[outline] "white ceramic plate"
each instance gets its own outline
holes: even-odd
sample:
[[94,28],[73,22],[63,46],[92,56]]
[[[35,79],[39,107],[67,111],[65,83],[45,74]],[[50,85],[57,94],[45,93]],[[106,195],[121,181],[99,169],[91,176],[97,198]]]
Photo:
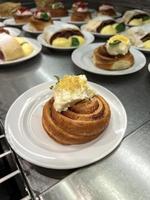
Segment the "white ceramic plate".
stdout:
[[4,24],[7,25],[11,26],[20,27],[24,25],[24,23],[16,23],[14,19],[15,18],[9,18],[5,20],[4,19]]
[[[38,31],[31,27],[29,23],[28,23],[26,24],[21,28],[25,31],[25,32],[33,34],[39,34],[43,32],[44,31]],[[59,21],[53,21],[54,25],[56,25],[65,24],[63,22]]]
[[129,69],[112,71],[101,69],[95,66],[92,61],[92,56],[94,49],[101,45],[105,44],[103,43],[93,43],[95,44],[91,44],[83,46],[79,48],[72,53],[72,59],[75,65],[86,71],[91,72],[96,74],[107,75],[124,75],[134,73],[138,71],[144,67],[146,63],[146,59],[144,55],[139,51],[134,48],[131,47],[131,52],[134,57],[135,62],[133,66],[130,68]]
[[[40,43],[44,46],[49,48],[61,50],[72,50],[78,48],[76,47],[61,48],[55,47],[49,44],[45,41],[44,36],[43,34],[40,34],[37,38]],[[94,37],[91,33],[83,31],[82,32],[83,36],[84,35],[86,43],[81,46],[92,43],[94,41]]]
[[62,22],[67,23],[78,25],[82,25],[86,23],[85,21],[71,21],[71,17],[69,16],[65,17],[62,17],[61,20]]
[[18,36],[22,33],[21,32],[19,29],[11,27],[4,27],[4,29],[8,30],[10,34],[10,35],[16,37],[14,36]]
[[49,88],[50,85],[54,84],[54,81],[49,83],[44,83],[30,89],[20,96],[13,104],[10,108],[7,114],[5,122],[5,126],[6,136],[9,143],[16,153],[20,155],[23,158],[32,163],[42,167],[57,169],[68,169],[75,168],[87,165],[101,159],[113,151],[119,144],[123,138],[126,129],[127,123],[127,119],[126,112],[123,106],[117,97],[112,93],[108,90],[101,86],[94,83],[90,83],[92,87],[96,89],[99,94],[103,96],[110,105],[111,113],[111,117],[109,125],[102,135],[96,139],[88,143],[79,145],[62,145],[58,143],[51,139],[45,131],[42,126],[42,110],[44,105],[47,100],[51,97],[52,93]]
[[39,54],[42,48],[42,47],[37,40],[29,38],[24,38],[31,43],[34,49],[33,51],[29,56],[25,57],[10,61],[4,61],[0,60],[0,66],[9,65],[22,62],[30,59],[34,57],[38,54]]
[[150,62],[148,66],[148,70],[150,73]]

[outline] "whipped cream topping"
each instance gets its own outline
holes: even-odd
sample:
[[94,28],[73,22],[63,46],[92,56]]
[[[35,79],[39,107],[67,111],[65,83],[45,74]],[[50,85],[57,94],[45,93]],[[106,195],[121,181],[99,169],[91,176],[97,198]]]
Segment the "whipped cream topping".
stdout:
[[110,5],[108,5],[102,4],[104,5],[99,6],[99,11],[111,9],[114,9],[114,7]]
[[64,79],[60,79],[53,89],[54,101],[54,106],[57,112],[65,111],[70,107],[76,103],[81,101],[82,100],[88,99],[92,98],[95,94],[95,92],[90,86],[87,81],[87,79],[85,75],[74,76],[70,75],[67,75],[62,78]]
[[111,55],[126,55],[128,53],[131,43],[130,45],[130,41],[126,36],[122,35],[116,35],[112,37],[107,41],[106,46],[107,52]]
[[47,21],[48,20],[50,19],[51,15],[49,12],[40,11],[36,11],[34,14],[34,17],[38,19],[42,19]]
[[15,14],[18,16],[31,16],[32,14],[32,12],[28,9],[18,9]]
[[88,12],[88,8],[87,7],[83,8],[84,7],[78,7],[77,10],[77,12]]

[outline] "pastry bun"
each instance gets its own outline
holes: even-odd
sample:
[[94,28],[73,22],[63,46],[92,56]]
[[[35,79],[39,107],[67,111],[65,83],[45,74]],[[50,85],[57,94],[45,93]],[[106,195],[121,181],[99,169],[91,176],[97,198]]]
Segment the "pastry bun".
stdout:
[[94,50],[92,58],[94,64],[99,68],[105,69],[108,70],[121,70],[129,68],[134,64],[134,58],[130,51],[125,55],[118,55],[116,56],[108,54],[107,50],[106,49],[105,45],[102,45]]

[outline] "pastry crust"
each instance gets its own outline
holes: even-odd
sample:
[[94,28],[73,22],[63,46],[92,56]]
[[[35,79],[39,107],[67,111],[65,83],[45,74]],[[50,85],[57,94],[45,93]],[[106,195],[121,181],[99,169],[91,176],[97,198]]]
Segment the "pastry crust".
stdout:
[[49,13],[50,12],[52,17],[64,17],[68,15],[68,12],[66,8],[59,8],[57,9],[49,9]]
[[95,96],[89,100],[84,100],[74,105],[69,109],[66,111],[60,113],[55,110],[54,105],[54,99],[52,98],[44,105],[42,119],[42,123],[45,130],[48,134],[51,137],[59,143],[67,145],[68,144],[80,144],[88,142],[98,137],[104,130],[108,125],[109,123],[111,113],[110,110],[108,103],[100,96]]
[[38,19],[33,16],[30,18],[30,25],[38,31],[43,31],[45,27],[49,26],[49,25],[53,24],[53,21],[50,19],[49,21],[45,21],[40,19]]
[[94,50],[92,59],[94,64],[99,68],[105,69],[108,70],[121,70],[129,68],[134,64],[134,59],[133,55],[129,52],[125,55],[118,55],[116,56],[108,54],[106,49],[105,46],[105,45],[99,47]]
[[71,21],[87,21],[91,19],[91,14],[88,10],[88,12],[80,12],[74,11],[71,16]]
[[29,22],[31,17],[31,15],[25,16],[19,16],[14,14],[14,16],[13,16],[15,20],[16,23],[19,24],[25,24]]
[[102,15],[112,16],[116,16],[116,13],[114,9],[110,8],[106,10],[103,10],[99,11],[99,14]]

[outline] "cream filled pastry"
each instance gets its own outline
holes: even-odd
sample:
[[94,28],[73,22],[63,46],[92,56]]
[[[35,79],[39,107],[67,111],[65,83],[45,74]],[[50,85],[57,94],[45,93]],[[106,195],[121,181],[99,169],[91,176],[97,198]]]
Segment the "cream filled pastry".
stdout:
[[94,18],[96,19],[91,20],[85,25],[84,29],[91,32],[103,34],[101,35],[115,35],[117,33],[123,32],[125,29],[125,24],[121,22],[121,23],[118,22],[112,19],[107,18],[105,19],[104,17],[104,20],[100,20],[99,18]]
[[22,24],[27,23],[28,23],[30,19],[30,18],[32,15],[33,14],[31,10],[25,7],[20,7],[22,8],[17,9],[13,16],[16,22],[16,23],[20,24],[24,23]]
[[99,6],[98,10],[98,14],[101,15],[112,16],[116,16],[116,12],[113,6],[111,5],[104,4],[100,6]]
[[97,67],[102,68],[108,70],[121,70],[126,69],[130,67],[134,64],[134,58],[132,54],[131,54],[129,50],[130,46],[130,41],[126,36],[122,35],[114,35],[116,36],[112,36],[106,43],[106,44],[99,47],[94,50],[92,60],[93,58],[93,62]]
[[52,26],[44,31],[44,37],[46,41],[46,42],[55,47],[64,48],[73,47],[77,47],[85,43],[85,39],[83,34],[82,33],[79,28],[73,25],[66,25],[61,27],[62,26],[56,27],[57,26]]
[[71,17],[71,21],[87,21],[91,19],[91,14],[88,8],[88,3],[86,2],[81,2],[76,4],[76,8],[74,9],[72,14]]
[[48,26],[54,23],[52,22],[54,21],[52,21],[50,12],[49,12],[42,10],[36,10],[33,15],[30,19],[30,29],[34,31],[34,30],[37,31],[42,31]]
[[130,10],[125,12],[122,18],[125,23],[126,24],[132,26],[139,26],[141,25],[150,23],[150,15],[146,12],[140,10],[136,10],[137,9],[133,10]]
[[50,137],[59,143],[66,145],[80,144],[88,142],[96,138],[105,130],[108,125],[110,120],[111,112],[108,104],[104,98],[96,93],[94,89],[90,86],[85,75],[80,75],[76,76],[70,75],[65,75],[63,78],[59,79],[57,83],[53,87],[53,96],[46,103],[43,108],[42,121],[43,127]]
[[4,61],[9,61],[18,59],[24,57],[28,56],[33,52],[33,48],[32,46],[26,39],[18,37],[14,37],[7,34],[6,33],[2,33],[1,35],[0,33],[0,59]]

